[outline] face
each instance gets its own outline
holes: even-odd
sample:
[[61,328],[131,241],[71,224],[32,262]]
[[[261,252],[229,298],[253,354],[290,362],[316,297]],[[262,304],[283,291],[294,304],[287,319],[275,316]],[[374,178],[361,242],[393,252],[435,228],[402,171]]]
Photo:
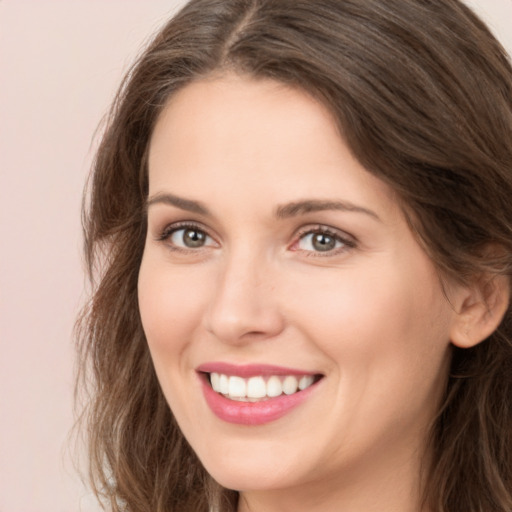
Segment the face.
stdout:
[[437,408],[447,372],[450,332],[455,314],[447,301],[433,265],[413,236],[389,187],[364,169],[351,154],[326,109],[306,94],[272,81],[259,81],[229,75],[191,84],[173,96],[160,117],[151,140],[149,162],[148,234],[139,279],[139,301],[143,325],[161,387],[182,431],[208,471],[224,486],[246,492],[303,488],[321,485],[339,486],[339,481],[385,472],[390,476],[400,467],[404,474],[417,467],[427,428]]

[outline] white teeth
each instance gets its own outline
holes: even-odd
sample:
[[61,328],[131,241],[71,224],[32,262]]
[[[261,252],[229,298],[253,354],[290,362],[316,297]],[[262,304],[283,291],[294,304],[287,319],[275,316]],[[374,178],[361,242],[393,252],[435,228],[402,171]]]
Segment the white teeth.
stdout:
[[219,389],[215,391],[217,391],[223,394],[228,394],[229,390],[229,379],[226,375],[222,374],[221,373],[219,380]]
[[220,389],[220,377],[218,373],[211,373],[210,377],[211,383],[212,388],[217,391],[218,390]]
[[298,387],[298,382],[296,377],[294,376],[288,376],[284,379],[283,386],[283,392],[288,395],[290,395],[296,392]]
[[243,397],[247,396],[246,392],[247,388],[245,379],[237,376],[230,376],[229,379],[229,387],[228,394],[233,397]]
[[253,377],[248,380],[247,387],[247,398],[261,398],[265,397],[267,393],[265,381],[262,377]]
[[309,375],[305,375],[307,376],[303,376],[300,380],[298,386],[300,390],[303,390],[312,385],[314,380],[313,376]]
[[275,397],[281,395],[283,391],[282,388],[282,384],[280,379],[276,376],[271,376],[267,382],[267,396],[271,397]]
[[311,386],[314,382],[314,377],[311,375],[305,375],[299,378],[293,375],[283,376],[278,376],[274,375],[265,379],[263,376],[255,376],[247,379],[237,376],[230,376],[213,372],[210,375],[210,382],[213,390],[235,400],[252,401],[277,397],[283,394],[290,395],[303,390]]

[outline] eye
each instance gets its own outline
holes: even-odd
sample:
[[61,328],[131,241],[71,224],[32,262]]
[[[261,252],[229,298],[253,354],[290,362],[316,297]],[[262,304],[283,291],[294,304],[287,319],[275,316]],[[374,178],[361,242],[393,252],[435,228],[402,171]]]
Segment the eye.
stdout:
[[355,242],[349,238],[326,228],[320,227],[308,230],[300,234],[299,240],[295,243],[293,249],[313,253],[331,253],[336,254],[347,249],[355,246]]
[[174,245],[193,249],[201,247],[205,245],[207,241],[208,237],[204,232],[194,228],[182,228],[173,232],[169,238],[169,239]]
[[192,249],[192,250],[215,245],[214,240],[202,229],[194,225],[173,225],[166,228],[159,238],[161,241],[165,241],[176,250],[185,249],[183,250]]

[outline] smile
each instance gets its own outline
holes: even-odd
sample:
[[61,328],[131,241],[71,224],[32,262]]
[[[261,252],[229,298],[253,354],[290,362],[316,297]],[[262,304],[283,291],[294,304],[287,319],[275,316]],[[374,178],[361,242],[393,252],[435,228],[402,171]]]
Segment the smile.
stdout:
[[269,365],[247,365],[241,366],[224,363],[210,363],[199,366],[196,370],[201,381],[203,393],[206,403],[214,415],[225,422],[243,425],[262,425],[276,420],[286,415],[309,398],[323,379],[323,375]]
[[282,395],[291,395],[304,390],[311,386],[315,381],[315,377],[311,375],[296,376],[292,375],[283,376],[273,375],[269,377],[257,376],[246,378],[238,376],[230,376],[222,373],[212,372],[209,376],[209,381],[213,390],[231,400],[249,402],[253,402],[265,400],[278,397]]

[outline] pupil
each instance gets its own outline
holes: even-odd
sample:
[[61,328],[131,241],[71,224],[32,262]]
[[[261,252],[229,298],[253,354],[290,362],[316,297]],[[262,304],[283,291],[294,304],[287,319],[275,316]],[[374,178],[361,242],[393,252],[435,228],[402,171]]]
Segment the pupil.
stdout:
[[196,248],[200,247],[204,244],[205,240],[205,234],[199,231],[195,230],[186,230],[184,234],[184,244],[188,247]]
[[314,234],[313,241],[313,245],[316,250],[321,251],[326,251],[334,249],[336,241],[333,237],[322,233]]

